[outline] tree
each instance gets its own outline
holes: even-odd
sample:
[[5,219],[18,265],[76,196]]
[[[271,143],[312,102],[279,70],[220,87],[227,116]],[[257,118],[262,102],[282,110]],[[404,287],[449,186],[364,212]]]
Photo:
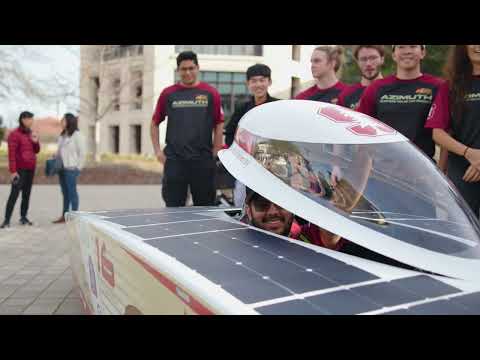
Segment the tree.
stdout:
[[32,46],[21,45],[11,46],[0,46],[0,101],[18,100],[21,99],[36,100],[42,102],[51,102],[55,96],[54,92],[56,83],[56,79],[52,78],[43,78],[37,74],[34,74],[26,69],[26,62],[44,62],[48,59],[42,55]]
[[[94,161],[100,161],[100,141],[101,121],[109,114],[120,109],[122,105],[128,105],[137,108],[141,107],[143,101],[147,100],[144,95],[142,90],[143,78],[149,73],[153,72],[153,68],[146,68],[145,62],[140,72],[141,76],[131,76],[126,79],[114,71],[110,65],[110,60],[117,59],[125,59],[130,56],[143,55],[143,45],[103,45],[101,46],[84,46],[83,68],[82,81],[87,81],[86,87],[91,86],[93,89],[94,96],[87,96],[80,94],[79,99],[80,103],[80,107],[79,111],[81,115],[94,120],[95,126],[95,136]],[[135,99],[122,100],[122,92],[128,88],[135,88]]]
[[0,145],[3,139],[5,134],[4,121],[2,116],[0,114]]

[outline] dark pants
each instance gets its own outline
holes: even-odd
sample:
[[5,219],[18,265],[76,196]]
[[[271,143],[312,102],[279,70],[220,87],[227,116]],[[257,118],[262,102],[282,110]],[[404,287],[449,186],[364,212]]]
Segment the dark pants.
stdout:
[[194,206],[210,206],[214,205],[215,199],[215,163],[213,159],[201,160],[183,160],[167,159],[164,167],[164,171],[162,183],[162,195],[167,207],[178,207],[185,206],[189,185],[192,195]]
[[63,197],[63,215],[69,211],[77,211],[79,207],[79,198],[77,190],[77,178],[80,174],[79,170],[73,170],[63,169],[59,174],[59,180]]
[[10,195],[7,202],[5,213],[5,222],[9,223],[18,197],[21,190],[22,193],[21,210],[21,218],[25,218],[28,212],[31,190],[33,183],[34,174],[34,170],[18,169],[19,181],[15,184],[12,183]]
[[479,218],[480,208],[480,182],[470,183],[466,182],[462,179],[464,175],[470,164],[463,158],[449,152],[448,165],[448,176],[459,191],[462,196],[467,203],[475,214],[477,219]]

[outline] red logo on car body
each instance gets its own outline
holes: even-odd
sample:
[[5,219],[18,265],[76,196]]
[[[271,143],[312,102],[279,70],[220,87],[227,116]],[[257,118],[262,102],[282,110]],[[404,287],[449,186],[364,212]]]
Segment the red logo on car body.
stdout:
[[343,110],[332,106],[322,107],[318,110],[318,114],[326,117],[336,123],[351,124],[346,128],[354,134],[360,136],[374,136],[393,135],[398,132],[387,125],[367,115],[360,113],[355,113],[352,111],[347,109]]

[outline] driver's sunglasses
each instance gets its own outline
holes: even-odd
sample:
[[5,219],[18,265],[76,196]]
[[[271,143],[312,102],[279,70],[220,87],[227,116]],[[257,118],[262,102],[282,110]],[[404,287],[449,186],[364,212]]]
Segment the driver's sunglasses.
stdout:
[[251,203],[255,209],[255,210],[259,212],[263,212],[267,211],[270,207],[272,205],[273,205],[279,209],[284,209],[269,200],[264,198],[260,196],[255,196],[251,201]]

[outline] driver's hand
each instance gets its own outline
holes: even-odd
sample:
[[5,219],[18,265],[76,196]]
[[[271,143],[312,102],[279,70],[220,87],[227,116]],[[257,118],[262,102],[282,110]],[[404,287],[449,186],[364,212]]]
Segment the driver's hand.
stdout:
[[335,187],[337,186],[339,181],[342,180],[343,176],[342,169],[341,171],[340,167],[335,165],[332,170],[331,177],[331,182],[333,187]]

